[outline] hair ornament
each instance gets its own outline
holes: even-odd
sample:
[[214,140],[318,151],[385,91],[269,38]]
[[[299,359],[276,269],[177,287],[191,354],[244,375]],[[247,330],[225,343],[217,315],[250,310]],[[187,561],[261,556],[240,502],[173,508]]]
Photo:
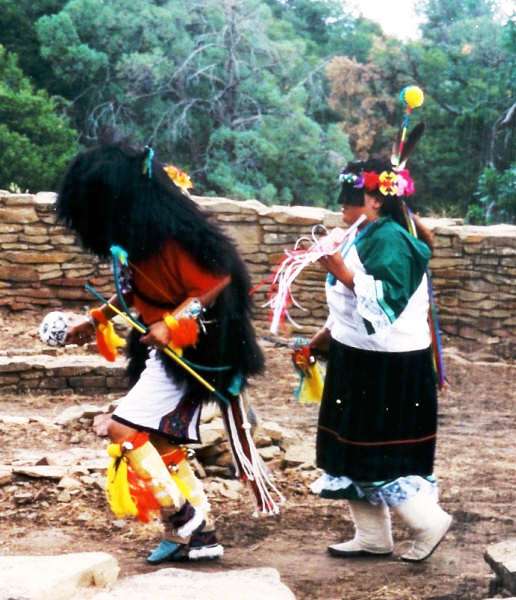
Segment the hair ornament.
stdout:
[[397,185],[397,196],[410,196],[414,194],[415,190],[415,185],[413,180],[410,174],[408,169],[404,169],[397,172],[396,187]]
[[151,145],[146,145],[144,149],[144,160],[142,172],[145,176],[146,174],[150,180],[152,177],[152,165],[155,152]]
[[362,189],[364,186],[364,176],[363,172],[356,174],[357,173],[343,171],[339,176],[339,181],[342,183],[346,183],[350,185],[357,189]]
[[357,181],[358,177],[355,173],[349,172],[342,172],[339,176],[339,181],[342,183],[355,184],[356,180]]
[[364,174],[363,172],[358,175],[353,187],[357,189],[360,189],[364,187]]
[[[402,89],[400,93],[400,100],[405,108],[405,113],[402,121],[401,128],[398,138],[395,143],[391,157],[391,162],[394,168],[403,168],[408,156],[421,136],[423,131],[418,131],[416,136],[417,138],[414,142],[409,144],[409,140],[407,137],[407,133],[409,126],[411,114],[413,110],[422,106],[424,101],[424,93],[420,87],[412,85]],[[407,143],[407,150],[404,149]]]
[[379,186],[379,176],[376,172],[372,171],[362,171],[364,185],[363,186],[366,191],[375,191]]
[[397,180],[397,174],[391,171],[383,171],[379,176],[379,184],[378,189],[382,195],[389,195],[396,196],[398,189],[396,184]]
[[175,185],[180,188],[183,192],[187,192],[189,189],[194,188],[192,182],[188,174],[180,169],[173,165],[165,165],[164,169],[166,173]]
[[358,174],[350,172],[344,172],[339,176],[340,181],[349,185],[353,184],[354,189],[363,189],[368,192],[373,192],[378,190],[382,195],[389,196],[397,196],[399,197],[412,195],[415,191],[415,187],[414,182],[407,168],[400,171],[384,171],[379,174],[373,171],[362,171]]

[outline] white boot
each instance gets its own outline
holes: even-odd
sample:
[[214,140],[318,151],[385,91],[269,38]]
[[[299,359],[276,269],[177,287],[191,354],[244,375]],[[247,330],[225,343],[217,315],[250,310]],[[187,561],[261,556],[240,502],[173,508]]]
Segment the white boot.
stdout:
[[418,493],[393,509],[415,533],[413,545],[408,552],[401,556],[404,561],[419,562],[429,557],[437,547],[446,534],[452,522],[452,517],[441,508],[434,498],[426,494]]
[[350,511],[355,525],[355,535],[352,540],[338,544],[329,545],[328,550],[331,555],[345,558],[369,555],[388,555],[392,553],[393,547],[391,528],[390,514],[386,505],[373,505],[365,501],[349,500]]

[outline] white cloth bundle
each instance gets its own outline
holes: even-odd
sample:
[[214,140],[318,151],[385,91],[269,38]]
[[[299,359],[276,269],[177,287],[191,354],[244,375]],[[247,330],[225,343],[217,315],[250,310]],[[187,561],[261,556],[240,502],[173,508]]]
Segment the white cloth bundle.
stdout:
[[[293,250],[285,250],[286,257],[282,261],[276,271],[270,289],[270,300],[263,306],[271,306],[272,316],[270,331],[276,336],[283,318],[287,318],[290,323],[296,327],[300,327],[292,318],[287,310],[290,303],[302,310],[306,310],[293,298],[291,287],[296,278],[306,266],[314,263],[322,257],[333,254],[339,251],[345,254],[349,246],[353,243],[354,235],[358,227],[366,219],[365,215],[361,215],[349,229],[334,228],[329,234],[324,226],[319,225],[312,228],[312,238],[302,237],[297,240]],[[307,249],[300,248],[301,242],[307,241],[311,244]],[[326,234],[319,238],[316,233],[318,229],[322,229]]]

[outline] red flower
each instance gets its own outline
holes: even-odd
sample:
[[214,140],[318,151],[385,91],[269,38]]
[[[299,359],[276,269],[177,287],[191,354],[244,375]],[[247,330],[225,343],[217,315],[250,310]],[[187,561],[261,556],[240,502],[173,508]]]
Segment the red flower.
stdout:
[[370,172],[364,171],[363,174],[364,182],[364,186],[365,190],[369,191],[373,191],[378,189],[379,183],[379,178],[378,174],[372,171]]

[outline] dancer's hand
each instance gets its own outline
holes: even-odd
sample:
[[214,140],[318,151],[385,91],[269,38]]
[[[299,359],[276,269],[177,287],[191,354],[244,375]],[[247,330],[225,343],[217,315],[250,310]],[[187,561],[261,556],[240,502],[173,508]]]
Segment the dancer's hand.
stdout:
[[314,350],[318,350],[324,354],[328,354],[331,337],[330,329],[323,327],[315,333],[309,343],[310,347]]
[[163,348],[167,346],[170,340],[170,332],[168,327],[163,320],[153,323],[149,328],[148,333],[144,336],[140,340],[143,344],[151,346],[155,346],[159,348]]
[[338,252],[333,254],[324,256],[319,259],[319,263],[330,273],[334,276],[347,287],[352,290],[354,289],[354,273],[346,266],[340,253]]
[[65,340],[65,344],[75,344],[81,346],[91,341],[95,333],[95,329],[91,321],[88,317],[80,317],[72,323],[67,332]]
[[336,253],[329,255],[322,256],[319,260],[319,263],[329,272],[338,277],[338,273],[345,267],[344,262],[340,253],[336,251]]

